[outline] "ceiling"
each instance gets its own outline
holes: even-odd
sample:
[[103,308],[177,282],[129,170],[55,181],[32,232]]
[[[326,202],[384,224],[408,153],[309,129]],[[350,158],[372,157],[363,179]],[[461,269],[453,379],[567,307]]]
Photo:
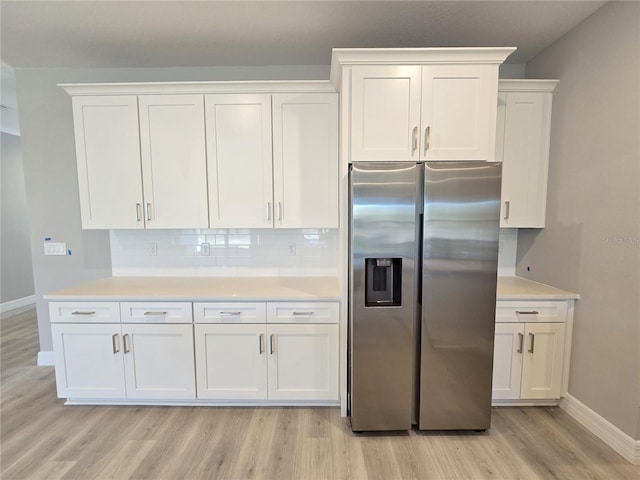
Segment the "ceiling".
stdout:
[[1,60],[14,67],[145,67],[291,65],[329,65],[332,47],[516,46],[518,50],[508,59],[508,63],[525,63],[580,23],[606,2],[598,1],[274,1],[147,1],[114,0],[110,1],[21,1],[1,0]]

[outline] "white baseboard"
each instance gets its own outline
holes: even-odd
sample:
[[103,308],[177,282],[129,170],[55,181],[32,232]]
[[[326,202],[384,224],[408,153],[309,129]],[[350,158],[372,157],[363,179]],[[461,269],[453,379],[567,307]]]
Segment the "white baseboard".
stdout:
[[29,296],[13,300],[6,302],[0,304],[0,314],[1,314],[17,309],[29,306],[35,304],[35,295]]
[[39,353],[38,351],[37,361],[37,365],[40,366],[53,366],[55,365],[54,358],[54,352],[52,351],[40,351]]
[[581,424],[588,430],[594,434],[629,462],[633,464],[640,465],[640,440],[635,440],[617,427],[571,395],[568,395],[560,401],[560,407]]

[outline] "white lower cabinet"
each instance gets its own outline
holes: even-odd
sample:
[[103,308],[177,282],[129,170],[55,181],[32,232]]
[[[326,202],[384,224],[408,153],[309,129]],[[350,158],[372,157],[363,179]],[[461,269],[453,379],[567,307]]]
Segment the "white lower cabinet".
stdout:
[[[494,349],[493,388],[493,400],[549,400],[561,398],[566,342],[566,314],[567,310],[565,302],[531,302],[518,308],[517,302],[498,302]],[[500,319],[509,318],[508,310],[513,309],[514,316],[522,320],[514,322],[505,322]],[[560,315],[549,315],[556,310]],[[538,321],[544,319],[553,321]]]
[[[160,399],[177,400],[195,399],[193,324],[152,324],[120,323],[120,314],[117,308],[106,309],[118,303],[79,303],[74,309],[72,302],[51,302],[50,308],[52,323],[53,343],[58,396],[62,398],[93,399],[141,399],[156,400]],[[64,314],[64,308],[71,308],[79,319],[66,320],[66,315],[53,315],[61,310]],[[107,323],[94,323],[98,313],[109,310],[112,316],[101,315],[100,320]],[[155,304],[140,304],[144,310],[153,309]],[[172,305],[164,303],[162,309],[171,309]],[[62,323],[72,320],[76,323]]]
[[[327,311],[338,312],[337,303],[266,303],[267,318],[260,323],[229,323],[228,318],[212,315],[207,316],[196,313],[196,321],[210,323],[195,323],[196,368],[198,399],[229,400],[261,400],[322,402],[338,400],[338,316],[334,316],[331,323],[309,323],[309,318],[316,318],[318,322],[327,322],[326,315]],[[203,304],[195,303],[194,312],[218,311],[217,304]],[[283,315],[277,316],[278,311],[290,311],[299,314]],[[224,310],[236,311],[231,304],[224,304]],[[259,311],[264,311],[265,303],[254,306]]]

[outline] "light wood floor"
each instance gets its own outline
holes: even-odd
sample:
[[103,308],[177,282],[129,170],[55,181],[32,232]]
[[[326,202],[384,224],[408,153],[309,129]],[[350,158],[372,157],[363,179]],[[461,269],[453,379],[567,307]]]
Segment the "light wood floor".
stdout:
[[5,317],[0,321],[1,353],[1,475],[2,479],[167,479],[385,479],[640,479],[640,467],[631,465],[558,408],[494,408],[492,427],[488,433],[416,433],[389,435],[354,435],[337,408],[258,408],[65,406],[56,396],[53,367],[34,367],[38,346],[35,311],[28,309]]

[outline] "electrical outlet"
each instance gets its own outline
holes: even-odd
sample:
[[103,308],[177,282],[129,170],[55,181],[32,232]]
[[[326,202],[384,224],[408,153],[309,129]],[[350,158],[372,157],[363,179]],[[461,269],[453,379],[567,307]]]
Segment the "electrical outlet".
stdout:
[[157,246],[157,242],[149,242],[148,247],[148,252],[149,256],[157,256],[158,252]]
[[44,255],[50,255],[63,256],[67,255],[66,243],[57,243],[46,241],[44,244]]
[[287,250],[289,255],[294,256],[296,255],[296,243],[294,242],[289,242],[287,246]]
[[200,246],[200,255],[203,256],[209,256],[210,254],[210,244],[208,243],[202,243]]

